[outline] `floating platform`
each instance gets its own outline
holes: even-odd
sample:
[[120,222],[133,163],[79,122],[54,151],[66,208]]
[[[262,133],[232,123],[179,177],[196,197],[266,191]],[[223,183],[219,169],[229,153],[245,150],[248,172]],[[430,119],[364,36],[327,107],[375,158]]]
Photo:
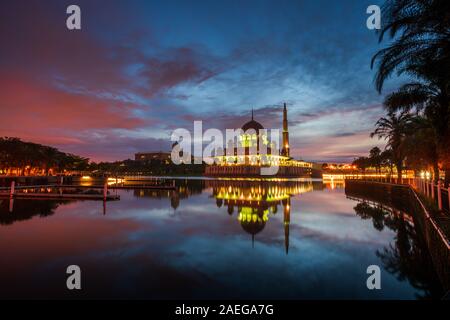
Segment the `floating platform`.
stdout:
[[[84,189],[102,189],[105,187],[102,185],[94,185],[90,186],[84,185],[62,185],[55,184],[51,185],[46,185],[24,186],[15,186],[15,190],[35,189],[48,188],[63,188]],[[108,190],[121,189],[151,189],[170,190],[174,190],[177,188],[172,185],[156,185],[134,184],[127,184],[125,185],[108,185]],[[0,187],[0,191],[9,191],[11,187]]]
[[[120,195],[107,195],[106,198],[101,194],[95,195],[97,194],[68,194],[46,193],[14,193],[12,197],[15,199],[19,198],[22,199],[44,199],[53,200],[57,199],[76,200],[104,200],[108,201],[115,200],[120,200]],[[4,199],[11,197],[9,193],[0,193],[0,198]]]
[[[120,196],[111,192],[108,195],[108,190],[114,191],[120,189],[139,189],[162,190],[175,190],[176,188],[174,183],[170,184],[148,184],[144,182],[143,183],[133,184],[117,184],[89,185],[56,184],[38,185],[23,185],[15,186],[12,183],[11,187],[0,187],[0,198],[6,199],[4,198],[39,199],[57,200],[59,199],[76,200],[101,200],[105,201],[116,200],[120,200]],[[95,189],[104,191],[103,192],[95,191]]]
[[[121,189],[151,189],[170,190],[176,190],[175,186],[171,185],[170,186],[156,185],[134,184],[126,184],[124,185],[108,185],[108,189],[110,190]],[[105,187],[101,185],[86,186],[62,185],[54,185],[50,187],[59,188],[75,188],[98,189],[102,189]]]

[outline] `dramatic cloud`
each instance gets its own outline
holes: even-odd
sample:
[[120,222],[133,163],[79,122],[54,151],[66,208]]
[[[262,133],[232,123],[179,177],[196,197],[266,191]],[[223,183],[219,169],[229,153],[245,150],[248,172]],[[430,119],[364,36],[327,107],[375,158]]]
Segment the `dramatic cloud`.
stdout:
[[235,128],[249,120],[251,109],[255,108],[255,118],[267,128],[279,128],[281,124],[281,105],[288,102],[291,140],[294,155],[305,159],[347,161],[364,153],[379,142],[368,137],[374,122],[382,114],[381,99],[372,86],[373,71],[369,68],[370,57],[378,48],[375,35],[365,27],[367,1],[341,3],[300,1],[272,2],[250,1],[238,5],[224,1],[188,3],[181,2],[153,3],[138,1],[100,3],[81,0],[77,3],[82,8],[82,31],[70,31],[65,28],[66,8],[71,1],[31,1],[17,0],[3,5],[0,15],[0,36],[2,43],[0,54],[0,134],[48,144],[97,160],[131,159],[136,151],[170,150],[170,131],[178,127],[191,128],[193,120],[204,120],[204,127]]

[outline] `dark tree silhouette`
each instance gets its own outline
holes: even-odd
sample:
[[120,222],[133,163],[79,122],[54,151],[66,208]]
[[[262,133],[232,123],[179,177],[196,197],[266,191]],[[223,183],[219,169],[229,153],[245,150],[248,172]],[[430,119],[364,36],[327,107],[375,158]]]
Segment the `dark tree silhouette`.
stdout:
[[401,281],[407,280],[412,286],[423,291],[424,295],[417,298],[422,299],[430,299],[442,298],[443,291],[433,267],[430,256],[420,233],[404,212],[389,209],[380,205],[371,205],[365,201],[357,204],[354,208],[355,212],[363,219],[372,219],[374,227],[380,231],[385,227],[395,232],[396,235],[393,242],[386,247],[376,251],[376,255],[379,257],[386,271],[394,275]]
[[398,179],[400,180],[402,176],[403,164],[406,154],[405,142],[406,138],[412,131],[413,116],[406,112],[402,112],[398,114],[390,112],[387,117],[380,118],[377,122],[375,131],[371,133],[371,137],[376,136],[386,139],[387,143],[386,147],[392,151],[392,158],[397,170]]
[[448,146],[450,139],[450,79],[448,75],[450,68],[450,0],[388,0],[384,5],[382,10],[384,25],[379,34],[380,43],[386,34],[393,40],[389,46],[380,50],[373,56],[371,66],[376,68],[375,84],[378,91],[381,92],[384,82],[395,73],[399,75],[404,74],[410,77],[413,81],[404,85],[397,91],[387,96],[384,104],[389,112],[415,110],[422,113],[429,120],[434,131],[438,156],[445,174],[446,184],[450,184],[450,150]]

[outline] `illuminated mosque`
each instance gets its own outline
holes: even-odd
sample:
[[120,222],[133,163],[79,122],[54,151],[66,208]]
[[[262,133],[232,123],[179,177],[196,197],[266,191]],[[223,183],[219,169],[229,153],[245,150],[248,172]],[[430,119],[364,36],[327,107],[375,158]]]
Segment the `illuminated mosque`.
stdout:
[[[250,177],[261,176],[261,168],[277,165],[279,168],[275,176],[280,177],[311,177],[312,163],[293,159],[290,155],[289,135],[286,103],[284,104],[283,113],[282,147],[279,152],[275,142],[269,142],[266,132],[261,124],[254,120],[253,109],[251,120],[244,124],[241,129],[244,132],[238,136],[237,146],[233,141],[229,141],[223,155],[214,157],[215,165],[206,166],[205,175],[209,176],[228,177]],[[239,155],[238,149],[242,150]],[[263,146],[259,145],[262,141]]]

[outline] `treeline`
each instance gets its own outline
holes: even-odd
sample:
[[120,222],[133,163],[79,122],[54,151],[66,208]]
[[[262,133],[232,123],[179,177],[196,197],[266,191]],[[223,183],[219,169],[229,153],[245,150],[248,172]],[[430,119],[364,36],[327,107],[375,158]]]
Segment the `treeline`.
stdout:
[[99,162],[101,163],[89,162],[89,158],[85,158],[75,155],[62,152],[55,148],[34,143],[22,141],[18,138],[5,137],[0,139],[0,175],[44,175],[67,174],[85,174],[85,173],[97,175],[121,175],[125,174],[134,175],[201,175],[204,171],[204,165],[184,164],[176,165],[171,162],[156,159],[148,161],[142,161],[128,160],[112,162]]
[[89,170],[93,172],[111,176],[118,175],[202,175],[205,169],[205,165],[193,164],[186,164],[174,165],[171,161],[155,159],[142,161],[142,160],[137,161],[128,159],[128,160],[113,162],[90,163]]
[[89,166],[89,159],[80,157],[75,155],[62,152],[55,148],[34,143],[21,141],[19,138],[4,137],[0,137],[0,171],[2,174],[29,175],[44,175],[60,173],[65,170],[70,171],[75,171],[86,170]]
[[390,174],[394,174],[394,166],[392,160],[392,154],[390,148],[383,151],[377,147],[375,147],[370,150],[368,157],[360,157],[355,159],[352,164],[356,166],[357,168],[361,169],[364,174],[367,168],[375,168],[377,173],[381,173],[383,169],[388,170]]
[[387,114],[376,122],[374,131],[371,135],[387,141],[386,150],[377,156],[356,159],[356,163],[377,159],[395,167],[400,178],[405,165],[415,170],[431,169],[435,180],[439,180],[439,168],[445,172],[445,185],[449,186],[450,180],[450,40],[450,0],[392,0],[385,3],[382,9],[383,25],[379,33],[379,42],[387,35],[391,40],[388,46],[378,51],[372,58],[372,68],[376,67],[375,83],[377,91],[381,93],[385,81],[393,75],[404,76],[410,80],[384,98],[384,106]]

